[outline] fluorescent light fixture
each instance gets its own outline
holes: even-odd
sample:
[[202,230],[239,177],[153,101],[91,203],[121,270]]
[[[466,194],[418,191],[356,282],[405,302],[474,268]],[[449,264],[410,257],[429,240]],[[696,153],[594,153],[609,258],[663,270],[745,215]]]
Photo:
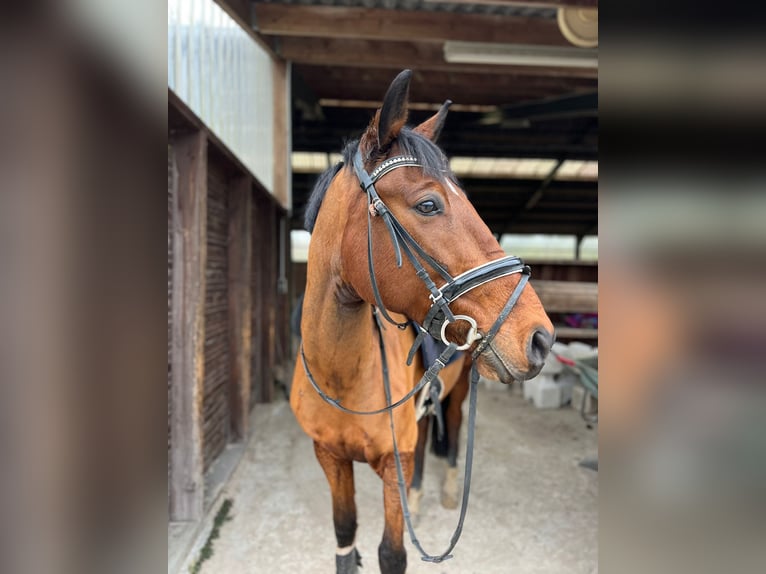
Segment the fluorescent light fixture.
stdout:
[[444,57],[446,62],[451,63],[538,66],[592,68],[598,68],[598,49],[590,49],[550,46],[485,43],[454,41],[445,41],[444,46]]
[[[458,177],[469,178],[544,179],[556,165],[556,160],[547,158],[479,157],[455,156],[450,159],[450,167]],[[296,173],[312,174],[320,173],[343,159],[338,153],[309,152],[295,151],[291,153],[292,171]],[[554,180],[583,181],[598,181],[598,161],[566,160],[554,175]]]

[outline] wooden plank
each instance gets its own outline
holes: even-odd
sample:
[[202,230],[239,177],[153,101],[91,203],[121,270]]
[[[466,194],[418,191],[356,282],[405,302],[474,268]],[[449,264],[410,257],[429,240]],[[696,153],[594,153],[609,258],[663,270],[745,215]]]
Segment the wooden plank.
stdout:
[[541,301],[547,313],[561,312],[566,313],[594,313],[598,311],[598,284],[586,282],[541,280],[532,279],[531,284]]
[[255,3],[255,27],[263,35],[316,37],[442,43],[449,40],[557,46],[572,46],[561,34],[555,19],[532,18],[528,17],[429,11],[408,11],[355,7],[291,5],[264,3]]
[[532,268],[533,282],[543,280],[567,281],[594,282],[598,281],[598,262],[569,260],[565,261],[540,261],[528,260],[526,261]]
[[598,329],[588,328],[561,327],[557,326],[555,330],[557,340],[570,339],[598,339]]
[[[575,235],[581,231],[582,227],[576,224],[566,224],[566,222],[538,222],[528,223],[523,221],[514,225],[509,232],[515,234],[548,234]],[[484,221],[493,232],[499,233],[505,231],[505,227],[506,217],[496,218],[491,217],[485,214],[480,214]]]
[[277,59],[270,45],[254,30],[251,22],[252,18],[250,4],[250,0],[214,0],[242,29],[246,33],[257,43],[259,47],[266,51],[272,59]]
[[205,269],[207,251],[206,240],[206,219],[207,139],[201,131],[177,138],[172,144],[175,173],[172,204],[173,238],[173,277],[174,295],[172,299],[171,433],[172,437],[169,511],[171,520],[187,521],[201,519],[204,497],[202,432],[202,409],[204,377],[204,311],[206,284]]
[[592,68],[505,65],[453,64],[445,62],[442,45],[435,43],[404,41],[390,41],[336,38],[294,37],[280,37],[278,53],[284,58],[298,64],[305,64],[329,66],[342,66],[358,68],[387,68],[396,69],[411,68],[416,72],[423,70],[504,75],[561,77],[566,78],[598,78],[598,69]]
[[[516,5],[525,7],[546,8],[567,7],[598,8],[598,0],[450,0],[450,4],[466,4],[473,5],[477,4],[507,6],[512,5]],[[425,0],[425,2],[442,2],[442,0]]]
[[230,343],[229,339],[228,244],[229,229],[228,192],[228,179],[222,164],[217,159],[208,145],[207,190],[207,258],[205,267],[206,279],[205,314],[205,373],[203,411],[203,449],[204,463],[203,472],[207,471],[229,441],[231,432],[230,412]]
[[273,199],[264,192],[259,192],[254,199],[253,220],[253,256],[252,279],[253,299],[252,303],[253,343],[252,400],[259,403],[270,402],[273,398],[275,355],[274,357],[275,334],[274,330],[276,298],[276,262],[275,253],[276,249],[274,224],[275,210]]
[[[553,222],[560,221],[566,223],[585,222],[589,222],[597,219],[597,213],[593,212],[553,212],[542,210],[534,210],[529,212],[525,212],[517,221],[528,224],[535,221]],[[509,230],[513,229],[515,222],[508,227]]]
[[251,223],[252,195],[252,180],[247,176],[243,176],[230,183],[229,200],[229,228],[228,249],[229,265],[228,274],[230,363],[230,398],[232,438],[236,441],[242,441],[247,438],[249,421],[252,340],[251,331],[251,315],[252,311],[250,286],[252,257],[252,227]]
[[291,350],[290,315],[290,284],[288,276],[289,260],[291,251],[288,215],[280,210],[277,214],[277,238],[279,242],[279,247],[277,253],[277,303],[276,326],[276,372],[275,379],[289,388],[294,360]]
[[290,102],[289,79],[289,64],[285,62],[275,61],[273,68],[273,116],[274,154],[273,161],[274,171],[272,192],[284,209],[291,208],[291,180],[289,154],[290,148]]
[[203,131],[209,143],[208,148],[210,153],[215,154],[227,164],[227,173],[240,173],[251,174],[250,170],[239,159],[223,142],[186,104],[172,89],[168,88],[168,124],[172,133],[184,133],[190,131]]
[[277,249],[275,224],[276,220],[275,207],[272,201],[264,198],[262,226],[264,231],[262,249],[262,273],[264,306],[263,343],[262,353],[264,358],[263,369],[263,376],[260,388],[259,402],[271,402],[274,398],[275,349],[276,341],[276,255]]
[[[411,104],[429,105],[439,107],[447,96],[457,103],[472,104],[487,102],[493,105],[504,105],[587,90],[591,91],[597,87],[595,78],[554,77],[505,74],[493,74],[490,79],[484,74],[474,73],[473,69],[467,72],[418,70],[412,79],[410,88]],[[315,97],[321,100],[337,101],[350,99],[349,86],[353,86],[353,101],[369,101],[373,110],[379,107],[379,102],[397,71],[383,68],[368,68],[362,73],[360,69],[351,67],[323,66],[294,64],[293,68],[294,76],[300,76],[311,88]],[[357,124],[356,116],[346,108],[340,117],[333,116],[334,122],[349,117],[349,123]],[[368,119],[370,113],[363,110],[361,115]],[[326,101],[322,104],[326,113],[328,105]],[[417,66],[418,62],[410,62],[408,66]],[[450,116],[450,126],[454,120],[462,122]]]
[[264,307],[262,278],[262,254],[261,256],[263,230],[262,219],[262,195],[258,189],[259,193],[253,198],[252,205],[251,225],[252,231],[252,240],[251,291],[251,329],[252,343],[251,366],[251,390],[250,399],[251,407],[258,400],[261,382],[263,377],[263,365],[264,361],[262,349]]

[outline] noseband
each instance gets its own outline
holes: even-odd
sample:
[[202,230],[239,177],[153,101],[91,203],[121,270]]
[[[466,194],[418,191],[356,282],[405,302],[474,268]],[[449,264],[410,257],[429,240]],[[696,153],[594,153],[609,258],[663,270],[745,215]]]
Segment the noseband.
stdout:
[[[409,324],[395,322],[387,312],[381,298],[376,278],[373,259],[372,216],[380,216],[386,225],[395,251],[397,267],[402,267],[402,250],[412,264],[418,276],[429,291],[431,304],[408,357],[408,365],[426,334],[442,342],[454,351],[468,349],[476,340],[482,340],[472,354],[474,360],[487,348],[516,303],[529,278],[530,268],[518,257],[508,256],[484,263],[454,277],[424,250],[398,220],[382,200],[376,190],[374,185],[382,176],[400,167],[424,167],[415,156],[396,156],[385,161],[368,174],[364,167],[361,153],[358,148],[352,163],[361,187],[368,197],[368,264],[373,293],[379,310],[385,319],[403,330]],[[480,333],[474,318],[464,315],[453,315],[450,304],[473,289],[494,280],[520,272],[521,278],[495,323],[487,333]],[[445,335],[447,326],[460,320],[468,322],[469,328],[465,341],[460,345],[450,342]],[[417,255],[444,280],[444,284],[438,288]]]

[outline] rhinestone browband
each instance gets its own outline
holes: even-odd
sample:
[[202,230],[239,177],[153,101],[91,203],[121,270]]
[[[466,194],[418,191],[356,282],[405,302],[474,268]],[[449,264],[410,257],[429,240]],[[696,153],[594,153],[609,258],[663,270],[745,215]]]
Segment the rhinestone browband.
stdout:
[[418,158],[411,156],[396,156],[385,161],[376,168],[370,173],[370,178],[374,184],[374,182],[387,172],[399,167],[410,166],[420,166]]

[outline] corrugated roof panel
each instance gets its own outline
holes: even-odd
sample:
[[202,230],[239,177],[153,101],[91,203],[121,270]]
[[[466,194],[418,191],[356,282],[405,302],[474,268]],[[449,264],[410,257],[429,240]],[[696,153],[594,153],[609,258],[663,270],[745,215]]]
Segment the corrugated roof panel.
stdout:
[[273,149],[274,109],[272,80],[274,64],[267,53],[213,0],[168,0],[168,85],[181,100],[185,102],[260,181],[270,191],[273,187]]
[[430,11],[515,16],[546,19],[556,19],[556,9],[552,7],[536,7],[510,3],[506,4],[496,3],[475,3],[459,1],[455,2],[447,2],[432,0],[261,0],[265,3],[296,5],[374,8],[405,11]]

